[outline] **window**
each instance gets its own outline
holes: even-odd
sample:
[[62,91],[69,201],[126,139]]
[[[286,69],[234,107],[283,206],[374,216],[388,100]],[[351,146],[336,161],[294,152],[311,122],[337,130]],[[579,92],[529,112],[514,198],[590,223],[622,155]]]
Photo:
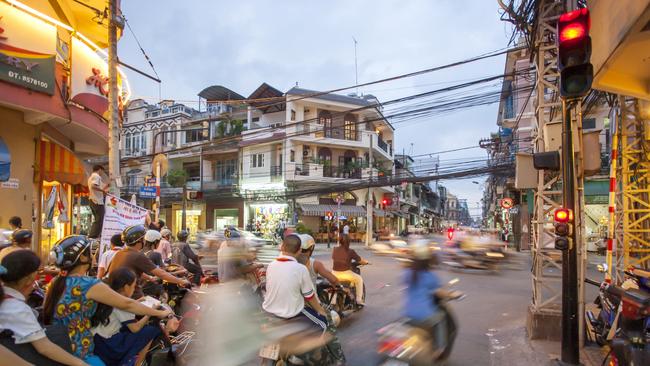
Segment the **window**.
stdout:
[[356,140],[356,129],[357,131],[356,124],[356,118],[355,116],[351,114],[347,114],[344,119],[344,139],[349,140]]
[[294,150],[290,150],[290,162],[295,162],[295,152]]
[[188,143],[197,142],[205,140],[205,138],[204,131],[200,129],[202,127],[199,125],[195,126],[191,126],[190,128],[194,130],[189,131],[186,131],[186,137],[185,142]]
[[260,118],[258,117],[253,117],[252,120],[252,122],[259,122]]
[[183,169],[187,174],[189,182],[190,181],[199,181],[200,179],[200,166],[199,162],[185,162],[187,163],[183,163]]
[[295,121],[296,119],[296,111],[292,109],[290,113],[291,119],[291,121]]
[[229,185],[233,184],[236,178],[237,164],[237,159],[228,159],[224,160],[220,160],[216,162],[215,171],[215,180],[218,184],[223,185]]
[[582,128],[585,129],[595,129],[596,127],[596,122],[595,118],[584,118],[582,122]]
[[331,114],[327,111],[321,111],[319,114],[319,116],[318,123],[325,126],[325,128],[327,128],[331,127],[331,123],[332,119]]
[[251,158],[251,167],[254,168],[259,168],[264,167],[264,154],[253,154]]

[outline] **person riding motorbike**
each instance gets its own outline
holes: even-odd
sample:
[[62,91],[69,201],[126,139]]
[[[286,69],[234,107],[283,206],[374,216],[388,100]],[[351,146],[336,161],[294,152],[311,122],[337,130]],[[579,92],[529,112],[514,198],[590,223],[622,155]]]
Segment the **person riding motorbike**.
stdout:
[[218,268],[217,273],[220,282],[226,282],[243,277],[259,268],[264,266],[259,263],[253,263],[254,256],[252,256],[243,239],[237,231],[226,228],[224,231],[225,240],[222,241],[217,252],[217,262]]
[[12,241],[11,245],[1,250],[0,251],[0,261],[7,255],[15,251],[23,249],[30,249],[33,234],[31,230],[23,229],[17,229],[12,235]]
[[181,230],[177,235],[178,242],[175,242],[172,246],[172,263],[183,267],[193,274],[193,282],[199,286],[203,272],[200,262],[200,258],[191,248],[187,242],[190,233],[186,230]]
[[311,235],[305,234],[298,234],[298,236],[301,240],[301,255],[297,258],[299,262],[307,267],[312,282],[316,287],[316,281],[319,275],[327,280],[331,285],[336,286],[340,285],[339,279],[331,272],[329,271],[321,261],[311,258],[315,248],[315,240]]
[[[143,225],[134,225],[126,228],[122,234],[122,240],[126,247],[115,255],[109,267],[108,272],[109,275],[118,268],[125,267],[129,268],[135,272],[140,279],[144,278],[150,281],[155,281],[155,277],[159,278],[168,282],[176,284],[182,287],[189,287],[191,284],[186,279],[178,278],[162,269],[157,267],[148,257],[141,252],[144,246],[144,237],[147,231]],[[133,295],[136,300],[143,296],[141,282],[139,280]]]
[[121,234],[115,234],[110,238],[111,245],[111,249],[103,252],[100,256],[98,261],[97,276],[98,279],[103,279],[112,260],[116,253],[122,249],[124,245],[121,238]]
[[139,302],[121,295],[96,278],[86,275],[92,264],[91,253],[91,243],[85,236],[77,235],[70,235],[58,241],[50,254],[51,261],[61,270],[60,274],[53,280],[48,289],[45,300],[43,312],[45,324],[60,324],[66,327],[72,344],[73,354],[91,365],[104,365],[100,358],[94,355],[94,346],[91,321],[99,302],[137,315],[146,315],[163,318],[174,314],[169,310],[157,310],[144,305]]
[[363,294],[363,278],[358,274],[352,271],[352,261],[362,265],[369,264],[369,262],[360,257],[353,249],[350,249],[350,241],[349,236],[342,236],[340,242],[339,246],[335,247],[332,252],[333,268],[332,273],[337,277],[339,281],[345,280],[351,282],[355,288],[356,301],[358,305],[363,306],[365,302]]
[[405,268],[402,275],[402,283],[407,286],[406,297],[402,312],[405,317],[409,318],[414,325],[429,331],[439,345],[438,350],[442,350],[444,346],[446,330],[444,322],[444,315],[438,310],[433,296],[434,292],[440,288],[440,281],[437,275],[431,271],[431,265],[435,264],[436,258],[425,239],[413,239],[409,246],[410,265]]
[[[282,243],[281,250],[281,255],[268,265],[266,276],[266,292],[262,308],[268,313],[278,318],[287,320],[292,319],[302,322],[323,333],[327,332],[329,320],[329,314],[321,305],[316,295],[316,291],[306,267],[297,262],[296,258],[301,254],[301,238],[294,233],[286,236]],[[342,352],[334,355],[340,364],[344,364],[345,356]]]

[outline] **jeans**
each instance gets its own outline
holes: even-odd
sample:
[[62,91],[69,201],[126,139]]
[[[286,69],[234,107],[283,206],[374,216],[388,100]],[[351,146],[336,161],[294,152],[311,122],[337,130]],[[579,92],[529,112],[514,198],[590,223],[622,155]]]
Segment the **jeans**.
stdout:
[[332,271],[333,274],[340,280],[350,281],[355,288],[355,295],[357,303],[362,305],[365,303],[365,299],[363,295],[363,280],[362,276],[356,273],[351,270],[345,271]]
[[105,208],[103,204],[97,204],[91,201],[90,202],[90,208],[92,212],[93,217],[93,221],[88,235],[89,238],[98,238],[101,234],[103,223]]

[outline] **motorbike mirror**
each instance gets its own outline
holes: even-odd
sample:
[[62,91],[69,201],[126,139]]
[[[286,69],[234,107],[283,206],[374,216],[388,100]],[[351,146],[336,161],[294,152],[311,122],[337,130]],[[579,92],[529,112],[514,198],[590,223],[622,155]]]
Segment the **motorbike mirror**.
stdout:
[[447,283],[450,285],[454,285],[459,282],[459,279],[457,278],[455,278],[451,280]]
[[607,264],[603,263],[597,265],[597,269],[600,273],[604,273],[607,272],[608,268]]

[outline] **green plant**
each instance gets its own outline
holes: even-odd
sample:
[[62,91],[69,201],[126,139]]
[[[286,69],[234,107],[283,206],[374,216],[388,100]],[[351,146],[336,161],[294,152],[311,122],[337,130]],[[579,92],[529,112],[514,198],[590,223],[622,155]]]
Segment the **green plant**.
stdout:
[[296,232],[300,234],[304,234],[313,235],[313,234],[312,230],[305,226],[304,223],[301,222],[296,225]]
[[172,187],[179,188],[185,186],[186,183],[188,179],[188,173],[181,169],[173,169],[175,170],[170,170],[167,174],[167,180],[168,184]]
[[239,135],[243,132],[244,128],[244,124],[243,120],[232,120],[231,123],[231,130],[230,135],[235,136],[235,135]]
[[223,121],[219,121],[216,127],[217,138],[218,137],[224,137],[225,133],[226,133],[226,123],[228,122]]

